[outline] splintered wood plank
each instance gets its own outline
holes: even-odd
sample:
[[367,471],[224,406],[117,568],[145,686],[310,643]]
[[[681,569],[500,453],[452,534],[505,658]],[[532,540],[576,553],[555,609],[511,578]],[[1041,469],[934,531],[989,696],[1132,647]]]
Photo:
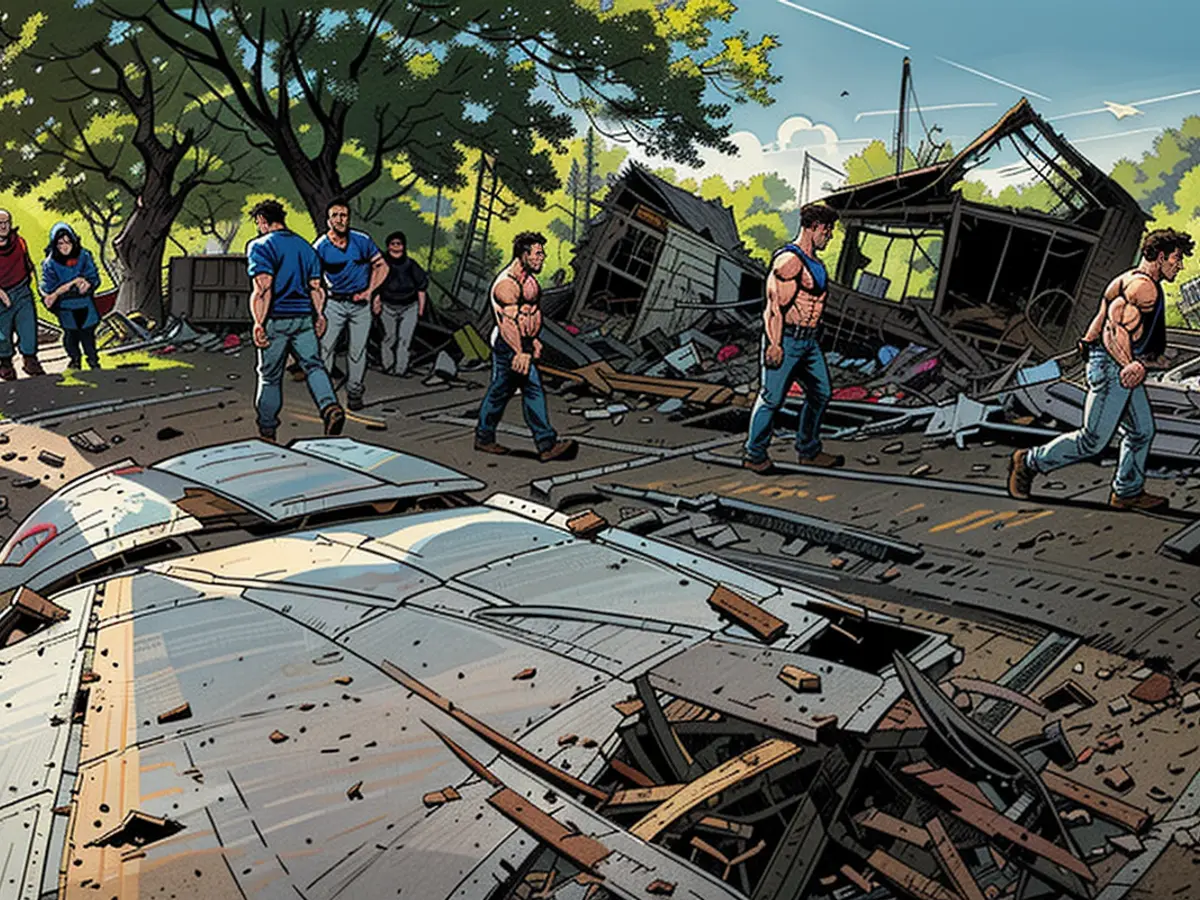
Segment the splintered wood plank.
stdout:
[[757,636],[765,642],[769,643],[786,633],[787,623],[772,614],[758,604],[719,584],[708,598],[708,603],[722,615],[733,620]]
[[519,794],[507,788],[503,788],[488,798],[488,803],[521,828],[584,870],[594,873],[598,863],[609,855],[611,851],[599,841],[573,831],[534,805]]
[[924,783],[936,789],[945,787],[952,789],[989,809],[993,809],[990,801],[978,786],[955,773],[947,769],[937,769],[924,762],[903,767],[900,771],[914,776]]
[[654,780],[637,768],[624,762],[619,759],[615,758],[608,761],[613,771],[627,780],[640,787],[651,787],[655,786]]
[[631,834],[649,842],[681,817],[709,799],[739,783],[767,770],[801,752],[801,746],[783,739],[769,739],[751,750],[722,764],[689,783],[682,789],[645,816],[630,829]]
[[958,850],[949,837],[940,819],[935,817],[926,823],[926,830],[932,842],[935,853],[946,875],[964,900],[986,900],[978,884],[967,867]]
[[890,836],[923,849],[929,845],[930,836],[926,830],[920,826],[909,823],[876,809],[871,808],[855,817],[855,821],[865,828]]
[[645,804],[660,804],[669,799],[686,786],[682,784],[670,784],[616,791],[606,805],[608,808]]
[[1095,883],[1096,877],[1087,865],[1067,850],[1009,820],[990,806],[986,806],[950,787],[940,787],[935,789],[942,798],[950,803],[955,816],[990,837],[1000,837],[1063,868],[1073,872],[1088,883]]
[[1141,833],[1150,824],[1152,817],[1149,812],[1106,794],[1087,787],[1062,774],[1047,770],[1042,773],[1043,782],[1051,792],[1067,799],[1089,810],[1097,816],[1121,825],[1136,833]]
[[881,850],[874,850],[867,859],[868,865],[905,893],[917,900],[962,900],[957,895],[904,863]]

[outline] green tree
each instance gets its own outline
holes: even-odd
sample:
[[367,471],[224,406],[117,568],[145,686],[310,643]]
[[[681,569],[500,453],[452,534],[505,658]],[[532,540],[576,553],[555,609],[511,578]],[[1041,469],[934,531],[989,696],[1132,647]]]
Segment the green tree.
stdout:
[[0,107],[5,158],[0,173],[0,186],[24,195],[36,190],[49,208],[83,215],[99,241],[107,268],[107,234],[96,230],[97,222],[110,229],[120,222],[120,231],[112,241],[114,275],[120,276],[118,308],[162,320],[162,259],[170,230],[192,192],[245,179],[242,164],[251,151],[226,137],[219,145],[210,141],[214,127],[195,91],[200,85],[188,65],[146,28],[113,21],[94,3],[80,5],[70,0],[47,0],[25,19],[0,17],[0,71],[9,90]]
[[[667,158],[695,162],[698,146],[728,149],[728,105],[705,98],[710,85],[737,101],[767,102],[766,87],[774,81],[766,61],[775,38],[752,41],[743,33],[717,40],[711,26],[730,20],[736,7],[727,0],[690,0],[666,5],[630,0],[602,13],[595,3],[560,0],[504,5],[485,0],[411,0],[403,5],[392,0],[328,0],[321,9],[298,8],[291,0],[198,0],[190,5],[163,0],[96,0],[112,18],[149,30],[207,82],[207,92],[224,107],[213,119],[250,143],[274,151],[290,174],[314,223],[323,221],[325,204],[335,197],[355,198],[386,175],[392,163],[400,162],[404,175],[392,193],[403,195],[421,182],[463,187],[465,150],[472,148],[493,154],[508,190],[536,205],[557,183],[550,152],[572,136],[571,111],[583,112],[610,134],[618,133]],[[351,176],[344,167],[344,146],[355,145],[367,167]]]
[[1111,176],[1149,211],[1159,204],[1163,204],[1168,211],[1176,211],[1176,195],[1184,176],[1200,164],[1200,116],[1189,116],[1176,128],[1166,129],[1155,139],[1152,150],[1144,153],[1140,163],[1123,158],[1114,167]]

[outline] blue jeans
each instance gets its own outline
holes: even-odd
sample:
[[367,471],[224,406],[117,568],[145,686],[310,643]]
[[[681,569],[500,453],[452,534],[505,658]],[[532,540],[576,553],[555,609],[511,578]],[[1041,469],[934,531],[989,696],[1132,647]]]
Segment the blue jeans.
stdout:
[[1119,379],[1121,366],[1103,347],[1095,346],[1090,350],[1086,371],[1088,391],[1084,410],[1082,427],[1078,430],[1058,437],[1046,444],[1030,450],[1026,463],[1036,472],[1047,473],[1098,455],[1105,449],[1119,428],[1121,437],[1118,463],[1112,486],[1113,492],[1120,498],[1134,497],[1142,492],[1150,446],[1156,432],[1151,406],[1143,384],[1131,389],[1121,386]]
[[748,438],[744,446],[745,457],[755,462],[765,460],[771,439],[774,416],[784,403],[790,385],[798,380],[805,392],[803,407],[800,412],[795,444],[798,455],[805,459],[819,454],[822,446],[819,435],[821,419],[832,395],[831,382],[823,353],[816,338],[798,338],[785,333],[782,340],[783,360],[780,366],[769,369],[765,363],[765,337],[760,351],[761,371],[761,388],[751,414]]
[[515,353],[505,340],[497,339],[493,343],[491,383],[480,407],[479,421],[476,430],[476,440],[481,443],[495,443],[496,429],[507,405],[518,387],[522,392],[522,408],[525,421],[531,432],[539,452],[545,452],[557,443],[557,434],[550,425],[544,389],[535,363],[531,363],[528,375],[522,376],[513,371],[511,366]]
[[37,356],[37,319],[34,299],[29,280],[6,291],[11,305],[7,307],[0,306],[0,358],[9,359],[14,355],[12,336],[15,330],[20,351],[25,356]]
[[289,353],[293,354],[306,375],[308,387],[318,410],[322,412],[337,401],[331,382],[322,361],[319,343],[311,316],[268,318],[265,324],[269,345],[258,350],[256,407],[259,430],[275,431],[279,424],[279,413],[282,406],[282,381]]

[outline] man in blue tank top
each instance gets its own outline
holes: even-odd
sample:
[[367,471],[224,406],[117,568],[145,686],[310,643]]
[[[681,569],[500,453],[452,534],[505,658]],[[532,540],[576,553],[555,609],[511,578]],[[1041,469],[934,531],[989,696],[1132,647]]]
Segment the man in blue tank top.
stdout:
[[247,245],[248,270],[253,286],[250,302],[253,321],[253,339],[258,355],[256,405],[259,433],[264,440],[275,441],[282,404],[282,379],[289,352],[295,356],[306,377],[311,395],[321,415],[326,435],[340,435],[345,418],[321,358],[319,339],[327,327],[324,315],[325,293],[322,285],[320,263],[314,250],[303,238],[286,228],[284,208],[277,200],[263,200],[250,211],[260,235]]
[[798,380],[804,390],[804,403],[800,412],[795,444],[800,464],[834,468],[843,465],[844,457],[823,452],[820,437],[820,422],[832,394],[829,374],[819,342],[819,328],[826,301],[828,280],[826,269],[816,256],[830,241],[839,214],[824,204],[810,204],[801,210],[801,229],[795,241],[786,245],[774,254],[766,285],[760,390],[751,414],[748,438],[744,446],[743,466],[762,475],[772,469],[768,453],[774,417],[783,404],[792,383]]
[[1169,506],[1168,498],[1144,492],[1146,465],[1155,431],[1153,414],[1144,385],[1147,367],[1161,358],[1166,346],[1166,312],[1162,281],[1173,282],[1184,266],[1184,257],[1191,255],[1195,243],[1190,235],[1170,229],[1151,231],[1143,241],[1141,264],[1115,278],[1105,291],[1099,309],[1079,346],[1087,359],[1086,376],[1088,391],[1082,427],[1031,450],[1015,450],[1010,463],[1008,490],[1015,499],[1029,499],[1034,477],[1101,454],[1120,426],[1121,438],[1119,456],[1109,501],[1111,507],[1124,510],[1161,511]]

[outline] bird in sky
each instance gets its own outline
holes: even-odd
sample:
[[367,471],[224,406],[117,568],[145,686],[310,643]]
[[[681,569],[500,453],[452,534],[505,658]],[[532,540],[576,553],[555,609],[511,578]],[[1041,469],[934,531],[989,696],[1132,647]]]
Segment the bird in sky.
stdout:
[[847,90],[843,90],[839,96],[844,97],[849,96],[850,92]]

